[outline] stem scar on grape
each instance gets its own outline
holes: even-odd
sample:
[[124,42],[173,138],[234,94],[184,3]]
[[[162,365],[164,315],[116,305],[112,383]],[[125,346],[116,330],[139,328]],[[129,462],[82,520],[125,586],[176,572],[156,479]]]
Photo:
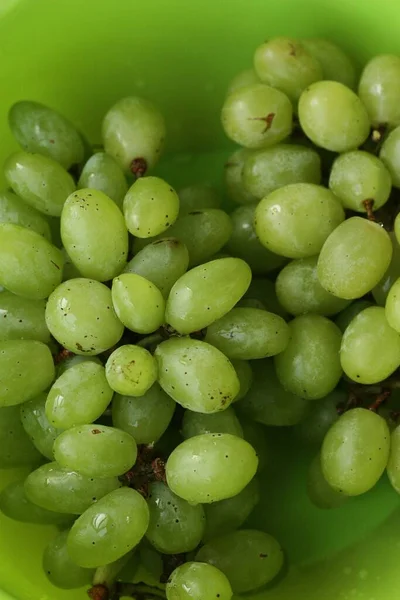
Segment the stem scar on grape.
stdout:
[[264,121],[265,123],[265,127],[263,131],[262,132],[263,134],[267,132],[270,128],[272,125],[273,121],[275,117],[275,113],[270,113],[264,117],[250,117],[249,120],[255,120]]

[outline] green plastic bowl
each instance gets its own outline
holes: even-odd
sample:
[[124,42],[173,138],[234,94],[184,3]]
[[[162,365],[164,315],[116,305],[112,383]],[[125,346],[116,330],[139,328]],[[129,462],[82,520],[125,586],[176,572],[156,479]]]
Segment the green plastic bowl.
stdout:
[[[168,155],[159,171],[174,186],[200,180],[220,184],[223,161],[230,149],[219,124],[219,112],[227,83],[235,73],[249,65],[256,45],[270,35],[325,36],[337,42],[360,63],[373,54],[400,51],[400,5],[396,0],[289,0],[0,0],[0,159],[16,148],[7,126],[7,110],[13,102],[24,98],[43,101],[65,113],[86,133],[92,142],[98,142],[101,117],[111,104],[124,95],[140,94],[154,100],[166,115],[169,132]],[[399,499],[384,477],[375,490],[335,511],[322,511],[312,507],[305,494],[305,476],[310,457],[302,454],[292,432],[273,432],[271,448],[273,471],[265,477],[263,502],[251,523],[276,535],[286,550],[288,569],[278,584],[250,596],[259,600],[394,600],[400,596],[400,520]],[[0,600],[51,600],[85,599],[85,591],[63,592],[48,583],[41,567],[42,549],[55,532],[50,528],[17,524],[3,516],[0,520]],[[21,470],[0,473],[0,487],[21,476]]]

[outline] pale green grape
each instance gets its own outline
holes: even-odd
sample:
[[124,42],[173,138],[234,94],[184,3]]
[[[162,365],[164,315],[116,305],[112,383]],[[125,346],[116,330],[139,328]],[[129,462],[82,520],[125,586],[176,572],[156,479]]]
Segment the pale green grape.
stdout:
[[317,152],[311,148],[293,144],[278,144],[272,147],[253,152],[245,161],[242,174],[244,188],[258,199],[261,199],[276,189],[292,183],[310,183],[319,184],[321,180],[321,160]]
[[255,449],[258,460],[258,465],[257,472],[263,471],[266,466],[270,461],[271,454],[267,437],[268,435],[268,429],[263,425],[250,419],[244,418],[241,415],[240,421],[243,431],[244,439]]
[[244,294],[248,288],[251,280],[251,269],[243,260],[236,258],[222,258],[206,263],[191,270],[182,276],[172,287],[167,303],[165,316],[166,322],[180,333],[185,334],[200,330],[206,327],[231,310]]
[[232,596],[232,590],[229,582],[226,576],[219,570],[211,565],[199,562],[188,562],[181,565],[174,570],[168,581],[166,588],[166,592],[167,600],[214,600],[214,598],[219,598],[219,600],[231,600]]
[[340,410],[344,407],[348,398],[348,393],[344,390],[338,388],[317,402],[309,403],[307,412],[301,422],[295,427],[296,433],[301,440],[307,444],[319,446],[321,445],[326,434],[330,428],[338,419],[340,414]]
[[155,359],[147,349],[134,345],[123,345],[116,349],[109,357],[106,364],[105,372],[108,383],[111,388],[119,394],[138,397],[142,397],[153,385],[156,381],[158,372],[157,363]]
[[225,433],[208,433],[189,438],[175,448],[169,457],[166,466],[166,473],[168,486],[174,493],[191,503],[211,503],[235,496],[245,488],[256,473],[258,461],[255,451],[249,443],[239,437]]
[[370,124],[367,110],[356,94],[343,84],[335,81],[319,81],[306,88],[300,98],[298,108],[300,124],[307,137],[316,145],[334,152],[345,152],[358,148],[367,138],[370,131]]
[[0,408],[0,469],[5,469],[38,464],[43,458],[31,441],[23,428],[20,417],[20,406],[12,406],[8,407]]
[[15,194],[12,191],[4,191],[0,192],[0,222],[5,223],[10,223],[22,226],[32,230],[46,238],[47,240],[51,241],[51,234],[49,224],[45,217],[38,211],[25,202]]
[[163,324],[165,312],[165,301],[161,292],[153,283],[140,275],[133,273],[124,273],[114,279],[112,286],[112,299],[115,311],[121,322],[128,328],[133,331],[143,334],[154,332]]
[[311,463],[308,473],[307,482],[307,489],[308,495],[312,503],[320,509],[331,509],[338,508],[346,502],[347,498],[344,494],[334,489],[329,485],[324,476],[322,470],[320,453],[318,454]]
[[367,384],[377,383],[385,379],[395,371],[400,365],[400,336],[390,325],[385,315],[385,311],[383,307],[372,306],[363,310],[352,321],[344,332],[340,352],[340,359],[342,367],[347,376],[358,383]]
[[0,284],[13,293],[34,300],[46,299],[62,280],[63,259],[61,251],[36,232],[10,223],[0,223]]
[[241,71],[234,76],[229,85],[226,94],[228,95],[238,90],[243,88],[260,82],[259,78],[253,69],[247,69],[242,71]]
[[387,466],[387,473],[390,481],[392,485],[396,492],[400,493],[400,428],[398,425],[394,430],[391,435],[390,448],[390,452],[388,461]]
[[211,540],[200,549],[196,556],[196,560],[209,563],[221,570],[227,577],[235,594],[247,592],[258,588],[272,580],[282,568],[284,559],[283,550],[277,541],[269,534],[255,530],[240,530]]
[[240,389],[240,384],[234,368],[228,359],[216,348],[204,342],[189,338],[182,338],[174,337],[159,344],[155,352],[159,373],[158,380],[161,386],[167,394],[184,407],[195,412],[212,413],[226,409],[238,394]]
[[386,303],[385,312],[386,318],[390,326],[398,333],[400,333],[400,277],[394,283],[390,289],[387,299]]
[[95,477],[111,477],[121,475],[133,466],[136,460],[137,452],[135,440],[127,433],[111,427],[96,424],[92,425],[82,425],[74,427],[62,433],[56,440],[54,446],[54,458],[64,468],[77,471],[84,475]]
[[376,210],[383,206],[388,200],[392,186],[391,176],[388,170],[380,159],[367,152],[356,150],[339,155],[333,164],[329,180],[329,187],[340,200],[345,208],[358,212],[366,212],[366,206],[362,203],[368,200],[373,201],[373,209]]
[[351,322],[360,312],[369,307],[373,305],[370,301],[366,300],[358,300],[351,304],[339,314],[335,320],[336,324],[343,333]]
[[90,584],[94,574],[94,570],[83,568],[75,564],[69,556],[67,548],[67,540],[69,529],[58,534],[46,547],[44,551],[42,565],[45,573],[52,584],[63,589],[72,589],[81,587]]
[[288,137],[292,130],[292,107],[289,98],[279,90],[261,83],[257,83],[243,88],[238,89],[226,97],[222,110],[221,117],[222,125],[227,136],[236,143],[247,148],[256,149],[270,146]]
[[254,378],[252,386],[246,396],[235,405],[240,413],[256,421],[265,425],[280,426],[287,426],[294,425],[300,421],[307,412],[308,404],[304,399],[284,389],[277,378],[272,360],[266,359],[252,363],[252,366]]
[[354,299],[359,298],[373,289],[383,277],[390,263],[392,255],[392,244],[389,235],[380,225],[359,217],[352,217],[339,225],[327,239],[321,251],[318,261],[317,272],[320,283],[328,291],[336,296],[346,299]]
[[179,211],[179,197],[173,188],[165,181],[157,177],[145,177],[137,180],[129,189],[123,201],[123,210],[126,224],[129,231],[132,235],[141,238],[147,238],[157,236],[165,231],[176,221]]
[[51,333],[61,345],[77,354],[97,355],[113,346],[121,339],[124,327],[115,314],[112,303],[111,292],[105,285],[94,280],[79,278],[62,283],[50,296],[46,307],[46,323]]
[[329,40],[320,38],[309,38],[301,41],[301,45],[319,62],[322,68],[323,76],[323,80],[337,81],[354,90],[356,82],[356,72],[354,64],[341,48]]
[[157,550],[164,554],[175,554],[192,551],[198,546],[202,538],[205,526],[205,517],[203,508],[200,504],[192,505],[176,495],[162,482],[155,482],[150,485],[149,490],[148,504],[150,515],[150,522],[145,536]]
[[54,427],[48,420],[45,413],[46,394],[42,393],[35,398],[26,402],[21,405],[20,413],[22,425],[27,434],[38,451],[50,460],[54,460],[53,449],[55,440],[62,431]]
[[110,492],[120,487],[120,483],[117,477],[92,477],[84,475],[76,471],[61,467],[55,462],[45,464],[31,472],[25,482],[25,492],[30,501],[39,506],[50,511],[72,514],[81,514],[94,503]]
[[63,256],[64,262],[63,276],[62,279],[64,281],[71,279],[83,277],[79,271],[72,261],[68,254],[63,247],[61,250]]
[[253,374],[251,365],[248,361],[240,360],[232,360],[231,362],[236,372],[240,385],[240,391],[233,400],[233,402],[236,402],[245,396],[249,390],[252,384],[253,378]]
[[321,65],[317,58],[304,47],[296,39],[285,37],[278,37],[269,40],[263,43],[256,49],[254,57],[254,65],[256,73],[262,82],[277,88],[289,96],[294,104],[297,102],[303,90],[312,83],[322,79],[323,75]]
[[257,198],[248,192],[244,186],[243,177],[243,171],[246,160],[251,156],[253,152],[245,148],[240,149],[235,151],[224,165],[225,185],[228,197],[237,204],[247,204],[256,202]]
[[77,519],[69,532],[67,542],[68,554],[77,565],[88,568],[101,566],[112,562],[120,558],[136,546],[143,537],[149,524],[149,511],[146,501],[137,491],[129,488],[122,488],[109,493],[88,509]]
[[242,526],[260,500],[259,483],[255,477],[238,495],[221,501],[210,504],[204,506],[206,521],[206,525],[202,540],[206,542],[211,539],[231,532]]
[[40,103],[32,101],[19,101],[12,106],[9,112],[8,119],[11,132],[21,147],[28,152],[38,153],[51,158],[58,162],[66,169],[83,161],[84,155],[84,146],[81,136],[72,123],[56,111]]
[[50,341],[50,334],[47,328],[45,320],[45,300],[34,300],[21,297],[3,290],[0,294],[0,320],[1,324],[0,333],[0,340],[3,341],[17,339],[31,339],[47,343]]
[[179,190],[178,194],[179,198],[179,211],[180,215],[194,211],[209,208],[219,208],[221,201],[220,195],[216,189],[207,184],[197,183],[199,184],[193,184]]
[[133,273],[145,278],[156,286],[161,292],[166,299],[173,285],[187,270],[189,263],[189,254],[186,245],[177,239],[168,237],[153,242],[146,246],[141,250],[130,260],[125,268],[124,273]]
[[128,235],[123,216],[120,210],[112,200],[100,191],[91,189],[81,189],[67,198],[61,216],[61,236],[64,247],[72,261],[82,275],[82,276],[100,281],[107,281],[120,273],[126,265],[128,250]]
[[277,254],[291,258],[304,258],[318,254],[327,238],[344,220],[344,212],[340,202],[331,191],[323,187],[308,183],[299,183],[285,186],[273,192],[261,200],[256,209],[255,216],[255,231],[261,243],[271,251]]
[[102,136],[105,152],[114,158],[125,172],[139,176],[145,173],[148,169],[152,169],[158,160],[163,148],[166,131],[164,119],[162,115],[153,103],[143,98],[136,96],[132,96],[121,99],[112,106],[104,117],[102,125]]
[[4,166],[5,178],[15,193],[31,206],[42,213],[53,216],[60,216],[66,199],[75,189],[75,184],[71,175],[57,162],[51,158],[40,154],[32,154],[20,151],[13,154],[7,159]]
[[103,366],[91,361],[84,361],[70,367],[55,381],[48,394],[46,402],[46,415],[51,425],[60,429],[67,429],[76,425],[92,423],[102,415],[111,401],[113,395],[113,391],[107,382],[105,370]]
[[98,357],[82,355],[72,355],[65,358],[60,362],[56,366],[56,378],[60,377],[64,372],[76,365],[83,362],[90,361],[95,363],[98,365],[102,365],[101,361]]
[[337,314],[349,305],[350,301],[335,296],[323,288],[318,279],[317,274],[317,268],[318,256],[313,256],[292,261],[281,270],[276,280],[276,291],[279,302],[288,312],[295,316],[307,313],[313,313],[326,316]]
[[382,125],[392,128],[400,124],[400,59],[397,55],[375,55],[365,66],[360,78],[358,90],[358,94],[366,108],[373,127],[378,127]]
[[49,387],[53,380],[55,373],[52,355],[48,347],[41,342],[30,340],[11,340],[0,343],[0,407],[20,404],[35,397]]
[[268,279],[259,277],[257,278],[253,278],[247,291],[243,297],[237,305],[238,306],[250,307],[263,309],[278,315],[287,320],[289,316],[286,310],[282,306],[279,301],[276,294],[275,283]]
[[177,404],[162,390],[158,383],[155,383],[146,393],[139,397],[115,395],[112,405],[112,411],[113,425],[118,428],[132,435],[137,444],[150,444],[158,441],[167,429],[170,423]]
[[122,209],[123,200],[125,195],[128,190],[128,185],[122,170],[116,161],[109,155],[103,152],[98,152],[89,158],[82,170],[78,183],[78,188],[89,188],[101,191],[115,202],[118,207]]
[[339,353],[342,335],[338,327],[327,318],[317,315],[305,315],[294,318],[289,324],[291,337],[287,348],[280,354],[275,357],[275,367],[278,378],[283,386],[292,393],[309,400],[315,400],[324,397],[334,389],[338,383],[342,373],[339,357]]
[[13,482],[3,489],[0,495],[0,511],[8,517],[17,521],[45,525],[53,525],[67,523],[66,515],[47,510],[31,502],[26,496],[24,489],[24,480],[19,481]]
[[289,327],[281,317],[272,313],[256,308],[241,308],[234,309],[210,325],[207,330],[205,341],[216,347],[230,359],[248,360],[264,358],[278,354],[286,349],[289,341]]
[[349,496],[361,495],[371,489],[377,483],[384,471],[388,462],[390,446],[390,432],[385,420],[375,413],[367,409],[357,408],[344,413],[333,425],[328,432],[323,443],[321,453],[321,463],[323,475],[330,486],[339,493]]
[[232,407],[228,407],[225,411],[212,414],[206,414],[198,413],[187,410],[184,413],[181,432],[183,437],[186,439],[199,435],[207,433],[228,433],[243,438],[243,430],[234,410]]
[[256,234],[254,227],[254,217],[256,205],[245,205],[237,208],[231,215],[233,227],[232,235],[226,246],[227,250],[234,256],[245,260],[252,270],[253,274],[264,274],[281,267],[285,262],[286,259],[271,252],[264,246],[260,242]]
[[400,186],[400,127],[395,127],[384,140],[381,147],[379,155],[380,158],[387,168],[391,176],[392,182],[394,187],[399,188]]

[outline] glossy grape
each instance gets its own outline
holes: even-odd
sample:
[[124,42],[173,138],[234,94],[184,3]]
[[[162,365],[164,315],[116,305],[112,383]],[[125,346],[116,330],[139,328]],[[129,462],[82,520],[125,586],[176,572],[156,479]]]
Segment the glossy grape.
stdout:
[[341,48],[329,40],[320,38],[309,38],[301,40],[302,46],[321,64],[323,75],[322,79],[333,81],[337,81],[354,90],[356,82],[356,72],[354,64]]
[[234,410],[231,406],[223,411],[212,414],[208,414],[196,413],[186,409],[183,417],[181,430],[182,436],[186,439],[198,435],[209,433],[228,433],[239,437],[243,437],[243,430]]
[[400,86],[399,82],[400,74],[400,59],[397,55],[377,55],[365,65],[359,81],[358,93],[368,112],[372,125],[376,127],[383,125],[393,128],[400,124],[400,109],[399,105],[400,97]]
[[123,345],[116,349],[109,357],[106,364],[105,372],[108,383],[111,388],[119,394],[131,396],[143,396],[151,387],[155,383],[158,372],[157,363],[153,356],[145,349],[139,346],[131,345]]
[[46,394],[42,393],[35,398],[26,402],[21,405],[21,413],[20,411],[22,425],[34,445],[40,453],[50,460],[54,459],[53,448],[55,440],[62,431],[56,428],[49,422],[45,413],[46,398]]
[[9,407],[0,408],[0,437],[1,441],[0,450],[0,468],[3,469],[39,464],[43,457],[35,447],[29,438],[22,425],[20,417],[20,406],[11,406]]
[[72,589],[81,587],[90,584],[94,574],[94,570],[81,567],[72,561],[67,550],[67,540],[69,531],[67,530],[58,534],[46,547],[43,556],[43,570],[52,584],[63,589]]
[[57,512],[50,511],[37,505],[29,500],[26,496],[24,489],[24,481],[20,480],[11,483],[3,489],[0,495],[0,511],[8,517],[17,521],[45,525],[65,524],[68,520],[65,514],[61,514]]
[[246,148],[241,148],[235,151],[224,165],[225,185],[228,197],[237,204],[247,204],[254,203],[258,200],[254,195],[248,192],[244,185],[243,174],[244,165],[247,159],[252,156],[253,152]]
[[49,224],[45,217],[38,211],[25,202],[15,194],[12,191],[4,191],[0,192],[0,223],[10,223],[24,227],[32,230],[46,238],[47,240],[51,241],[51,234]]
[[379,157],[385,165],[390,173],[393,185],[398,189],[400,186],[400,127],[395,127],[385,138],[380,148]]
[[124,173],[116,161],[109,155],[103,152],[98,152],[89,158],[82,170],[78,183],[78,188],[91,188],[102,192],[116,203],[118,207],[122,209],[123,200],[128,189],[128,185],[126,181]]
[[216,598],[223,600],[231,600],[232,596],[232,590],[229,582],[225,575],[218,569],[211,565],[200,562],[187,562],[174,570],[168,581],[166,588],[166,592],[167,600],[210,600]]
[[322,471],[320,454],[318,454],[311,463],[308,474],[307,481],[307,490],[309,498],[314,505],[321,509],[331,509],[338,508],[346,502],[347,498],[344,494],[335,490],[329,485],[324,476]]
[[150,281],[141,276],[134,273],[123,273],[114,279],[112,286],[112,297],[114,308],[119,319],[127,328],[138,333],[144,334],[153,332],[159,328],[164,322],[165,309],[165,302],[160,290]]
[[28,339],[40,341],[47,344],[50,340],[50,334],[47,328],[45,320],[45,300],[33,300],[21,297],[3,290],[0,294],[0,316],[1,322],[0,337],[0,341],[19,339]]

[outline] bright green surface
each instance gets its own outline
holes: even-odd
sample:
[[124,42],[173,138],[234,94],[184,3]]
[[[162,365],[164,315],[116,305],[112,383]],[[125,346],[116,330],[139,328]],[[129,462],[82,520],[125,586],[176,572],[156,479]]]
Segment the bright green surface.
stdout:
[[[180,151],[158,168],[158,173],[177,189],[206,177],[210,183],[220,184],[222,162],[230,151],[219,123],[219,110],[226,86],[235,73],[249,66],[256,46],[272,35],[328,36],[361,61],[377,52],[399,52],[400,9],[397,0],[383,0],[378,4],[357,0],[218,0],[184,0],[140,2],[136,0],[56,0],[2,0],[0,4],[0,77],[2,93],[0,99],[0,163],[17,147],[7,127],[6,117],[9,106],[22,98],[42,101],[59,110],[85,131],[93,142],[100,142],[100,116],[122,95],[141,94],[158,103],[167,120],[169,150]],[[255,595],[256,600],[394,600],[400,585],[399,499],[385,482],[365,497],[352,501],[338,511],[320,511],[311,506],[305,493],[305,479],[311,456],[301,460],[295,440],[292,447],[283,440],[272,451],[287,464],[287,473],[278,490],[266,483],[265,503],[259,511],[259,524],[279,539],[288,554],[293,568],[277,588]],[[3,517],[0,523],[0,587],[7,591],[0,595],[1,600],[84,600],[86,593],[60,591],[50,585],[41,570],[41,550],[56,532],[30,524],[21,526]],[[16,473],[2,475],[1,485],[20,476]],[[217,151],[223,146],[228,150],[222,154]]]

